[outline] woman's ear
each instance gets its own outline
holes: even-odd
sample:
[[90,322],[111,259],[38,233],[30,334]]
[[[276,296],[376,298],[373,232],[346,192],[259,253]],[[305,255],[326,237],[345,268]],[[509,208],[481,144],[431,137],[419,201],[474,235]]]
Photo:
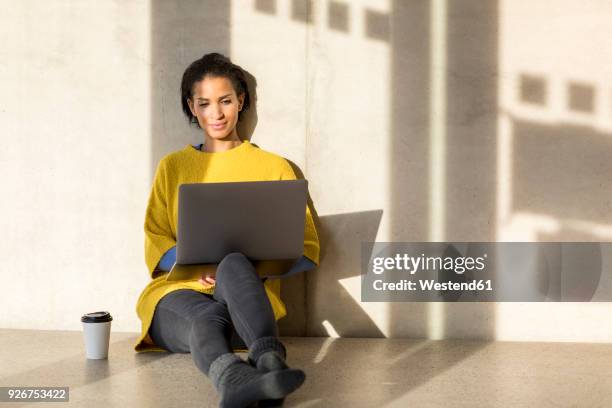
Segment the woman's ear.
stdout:
[[197,116],[194,108],[194,104],[191,98],[189,98],[188,100],[187,98],[188,105],[193,116],[197,118]]
[[243,106],[245,97],[245,94],[242,94],[238,96],[239,104],[239,111],[242,111]]

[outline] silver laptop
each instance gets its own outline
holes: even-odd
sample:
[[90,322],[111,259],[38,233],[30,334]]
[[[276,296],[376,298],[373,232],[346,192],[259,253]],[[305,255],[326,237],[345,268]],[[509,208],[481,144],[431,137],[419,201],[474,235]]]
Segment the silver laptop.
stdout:
[[179,203],[177,241],[177,259],[166,279],[171,280],[193,279],[214,268],[229,253],[240,252],[256,263],[275,261],[286,265],[302,256],[304,244],[304,229],[307,194],[307,180],[302,180],[183,184],[179,186]]

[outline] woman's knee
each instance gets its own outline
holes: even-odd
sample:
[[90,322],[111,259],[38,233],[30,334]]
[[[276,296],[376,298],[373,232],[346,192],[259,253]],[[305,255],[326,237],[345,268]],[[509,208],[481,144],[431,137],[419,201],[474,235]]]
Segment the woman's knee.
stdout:
[[227,264],[235,265],[250,264],[250,262],[246,256],[243,253],[239,252],[233,252],[228,254],[224,257],[220,263],[220,265]]
[[219,264],[217,268],[216,274],[217,286],[221,282],[234,279],[243,280],[245,275],[254,275],[254,267],[250,260],[243,254],[239,252],[234,252],[225,256]]
[[194,315],[192,318],[191,324],[192,334],[199,336],[205,335],[208,333],[212,334],[213,333],[226,332],[230,330],[232,326],[230,315],[226,305],[216,302],[211,304],[203,311]]

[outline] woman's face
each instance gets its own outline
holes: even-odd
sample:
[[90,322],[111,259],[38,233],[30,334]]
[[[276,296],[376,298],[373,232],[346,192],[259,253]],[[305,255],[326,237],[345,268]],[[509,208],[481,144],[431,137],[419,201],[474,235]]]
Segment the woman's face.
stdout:
[[193,89],[192,99],[188,101],[192,113],[197,119],[200,126],[206,133],[210,137],[217,140],[229,140],[237,138],[236,126],[238,119],[238,114],[242,108],[244,100],[244,95],[238,96],[235,91],[230,80],[224,77],[214,77],[206,76],[202,80],[195,83]]

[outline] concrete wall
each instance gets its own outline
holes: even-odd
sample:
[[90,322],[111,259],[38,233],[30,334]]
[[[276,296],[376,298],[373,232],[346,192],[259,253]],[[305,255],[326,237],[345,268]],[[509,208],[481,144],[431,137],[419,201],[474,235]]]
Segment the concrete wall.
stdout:
[[83,311],[109,309],[116,317],[116,328],[122,330],[137,330],[134,302],[146,280],[143,267],[143,217],[151,181],[152,78],[150,7],[147,2],[101,2],[92,0],[79,2],[57,1],[3,1],[1,6],[0,83],[0,129],[3,147],[0,152],[3,198],[0,205],[0,224],[5,235],[0,245],[2,278],[0,326],[11,328],[78,329]]
[[0,66],[0,126],[3,144],[0,159],[5,194],[0,219],[7,236],[0,249],[3,260],[0,327],[78,329],[81,312],[107,308],[115,315],[114,329],[135,331],[139,328],[133,305],[147,278],[142,251],[144,211],[155,164],[165,154],[202,139],[181,117],[178,87],[185,65],[209,51],[226,52],[256,79],[257,104],[240,135],[291,160],[308,177],[322,243],[322,267],[283,285],[291,316],[281,322],[285,333],[333,336],[370,336],[607,342],[612,340],[612,308],[606,303],[466,303],[360,303],[359,250],[361,241],[496,241],[609,241],[612,237],[610,165],[612,138],[611,6],[603,1],[557,1],[554,8],[525,1],[416,1],[382,0],[339,1],[259,0],[222,2],[180,1],[34,1],[2,2]]

